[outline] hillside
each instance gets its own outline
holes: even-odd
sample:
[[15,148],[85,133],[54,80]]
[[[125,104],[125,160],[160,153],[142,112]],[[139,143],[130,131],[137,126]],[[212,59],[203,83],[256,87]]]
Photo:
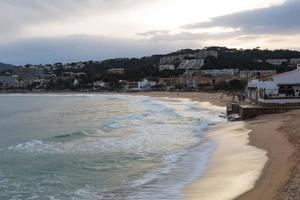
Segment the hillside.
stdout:
[[11,69],[15,68],[16,66],[8,64],[2,63],[0,63],[0,72]]

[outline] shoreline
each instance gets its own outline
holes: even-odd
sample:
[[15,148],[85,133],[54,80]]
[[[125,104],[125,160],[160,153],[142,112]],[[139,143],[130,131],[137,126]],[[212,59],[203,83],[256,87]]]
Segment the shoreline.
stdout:
[[[266,154],[268,159],[262,168],[260,173],[253,183],[253,185],[235,197],[227,199],[248,200],[269,200],[280,199],[284,191],[289,189],[287,185],[293,175],[299,159],[293,159],[300,156],[295,145],[290,139],[289,134],[283,128],[286,124],[295,114],[290,114],[291,112],[286,113],[260,116],[254,119],[245,121],[243,126],[239,127],[250,130],[246,134],[248,138],[248,141],[246,145],[266,151]],[[220,93],[180,93],[156,92],[152,93],[140,93],[135,95],[141,95],[153,97],[185,98],[202,103],[205,102],[209,102],[213,105],[224,107],[231,99],[227,98],[220,102]],[[185,191],[188,193],[186,196],[188,200],[201,199],[206,199],[199,196],[199,187],[197,187],[197,183],[201,182],[202,176],[200,179],[188,186]],[[296,186],[291,184],[290,189]],[[300,111],[296,116],[300,117]],[[218,133],[217,135],[211,135],[214,137],[218,137]]]
[[246,128],[244,122],[235,122],[228,124],[223,125],[225,126],[216,127],[208,133],[208,137],[219,143],[217,147],[213,153],[207,169],[203,176],[199,177],[198,180],[189,185],[185,189],[185,200],[196,200],[201,199],[208,200],[212,199],[217,200],[224,200],[235,199],[241,194],[246,192],[253,187],[255,183],[260,176],[264,167],[264,166],[268,159],[266,155],[267,152],[254,146],[247,144],[249,143],[248,134],[250,130]]

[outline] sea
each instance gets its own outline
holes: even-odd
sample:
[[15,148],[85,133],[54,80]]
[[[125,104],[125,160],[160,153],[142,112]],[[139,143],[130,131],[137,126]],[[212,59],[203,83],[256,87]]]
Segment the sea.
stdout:
[[184,198],[184,188],[191,183],[201,177],[207,168],[211,156],[218,143],[208,136],[208,130],[226,121],[219,117],[221,110],[208,105],[186,99],[155,98],[143,96],[87,94],[7,94],[0,96],[0,200],[116,200],[120,199],[137,200],[175,200]]

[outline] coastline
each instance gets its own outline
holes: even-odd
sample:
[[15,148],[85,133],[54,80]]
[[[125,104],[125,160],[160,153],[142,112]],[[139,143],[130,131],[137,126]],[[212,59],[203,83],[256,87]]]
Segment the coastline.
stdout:
[[[287,122],[293,121],[295,116],[300,116],[300,111],[296,115],[294,111],[286,113],[260,116],[254,119],[246,121],[242,124],[236,125],[236,129],[244,130],[243,136],[247,136],[247,141],[244,145],[257,149],[264,150],[268,159],[264,165],[260,168],[260,173],[256,174],[255,180],[250,181],[252,185],[248,185],[248,189],[240,190],[240,194],[230,197],[224,197],[223,199],[249,200],[258,199],[266,200],[270,199],[286,199],[284,198],[290,194],[284,194],[296,188],[295,183],[290,180],[296,176],[295,171],[298,161],[299,154],[293,141],[287,132],[283,127],[288,127]],[[228,97],[222,101],[220,99],[220,93],[179,93],[157,92],[149,93],[140,93],[135,95],[141,95],[155,97],[182,98],[187,98],[201,103],[205,102],[209,102],[213,105],[224,107],[230,100]],[[187,200],[200,199],[199,195],[199,191],[201,191],[203,176],[199,180],[188,186],[185,191]],[[218,140],[222,134],[216,128],[208,135]],[[216,150],[210,163],[217,163],[216,159],[218,150]],[[201,195],[201,199],[213,199],[211,198],[203,198]]]

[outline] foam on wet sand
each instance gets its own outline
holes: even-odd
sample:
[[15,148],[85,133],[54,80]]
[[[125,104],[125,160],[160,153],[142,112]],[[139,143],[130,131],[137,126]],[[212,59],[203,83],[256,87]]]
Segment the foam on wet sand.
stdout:
[[236,122],[238,123],[233,123],[217,128],[210,132],[209,136],[218,142],[218,146],[211,159],[208,169],[202,177],[197,181],[188,186],[185,191],[186,200],[194,200],[199,199],[203,200],[207,199],[222,200],[233,199],[253,188],[256,182],[259,178],[268,159],[265,151],[249,145],[249,135],[250,130],[246,129],[244,122]]

